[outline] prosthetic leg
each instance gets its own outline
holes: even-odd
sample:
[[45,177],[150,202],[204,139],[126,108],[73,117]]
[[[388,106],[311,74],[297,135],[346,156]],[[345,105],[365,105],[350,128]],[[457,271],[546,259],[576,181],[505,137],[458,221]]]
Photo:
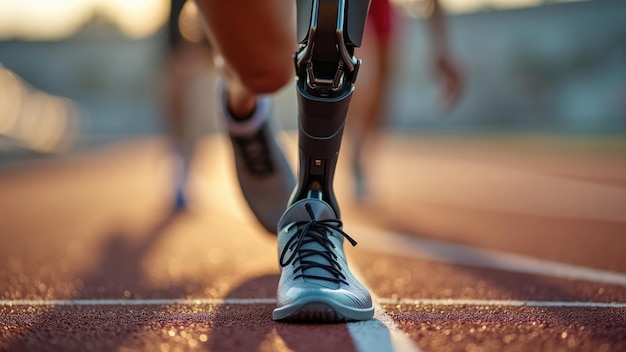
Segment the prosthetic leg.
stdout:
[[299,108],[299,170],[298,183],[291,196],[290,205],[304,198],[317,198],[323,200],[331,206],[339,219],[340,213],[333,189],[333,180],[346,118],[359,67],[361,62],[354,57],[354,49],[361,45],[370,0],[297,0],[299,49],[294,56]]

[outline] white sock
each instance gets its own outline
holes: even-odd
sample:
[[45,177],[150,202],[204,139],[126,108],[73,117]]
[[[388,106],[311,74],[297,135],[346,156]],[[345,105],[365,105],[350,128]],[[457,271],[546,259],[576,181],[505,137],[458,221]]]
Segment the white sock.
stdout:
[[270,111],[272,103],[271,96],[267,95],[262,95],[258,98],[253,116],[242,121],[236,120],[230,113],[227,104],[227,98],[225,86],[223,83],[221,89],[222,92],[221,111],[226,121],[228,129],[231,135],[238,136],[244,136],[253,134],[258,131],[270,114]]

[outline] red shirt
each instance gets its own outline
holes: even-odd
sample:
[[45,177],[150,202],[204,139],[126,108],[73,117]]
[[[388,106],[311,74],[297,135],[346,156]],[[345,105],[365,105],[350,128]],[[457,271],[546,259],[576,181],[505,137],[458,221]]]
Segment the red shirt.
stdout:
[[387,41],[390,40],[393,32],[393,24],[394,12],[393,5],[387,0],[371,0],[368,16],[368,24],[371,28],[378,39],[379,40]]

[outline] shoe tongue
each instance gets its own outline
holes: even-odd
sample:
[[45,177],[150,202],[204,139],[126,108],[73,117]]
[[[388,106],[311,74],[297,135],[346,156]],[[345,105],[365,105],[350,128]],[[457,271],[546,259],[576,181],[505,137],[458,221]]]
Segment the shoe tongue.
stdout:
[[[307,200],[302,206],[303,211],[307,214],[307,218],[310,219],[309,213],[306,209],[306,203],[310,205],[313,214],[316,221],[330,219],[335,219],[333,211],[325,202],[317,200]],[[325,277],[331,279],[336,279],[336,277],[327,270],[319,267],[311,267],[303,271],[305,275],[309,276]],[[305,261],[310,261],[318,263],[325,266],[332,266],[331,260],[320,254],[316,254],[304,258]],[[327,252],[328,250],[319,242],[313,241],[302,245],[301,249],[319,252]],[[322,286],[330,288],[337,288],[338,284],[334,282],[308,277],[304,280],[310,282],[312,281]],[[306,241],[313,237],[305,236]],[[331,239],[334,237],[329,234],[329,238]],[[331,255],[331,253],[326,254]]]
[[311,218],[307,210],[307,204],[309,205],[316,220],[336,219],[336,218],[332,209],[328,204],[323,201],[315,199],[304,199],[293,204],[291,209],[283,216],[279,222],[279,228],[282,228],[286,225],[297,221],[310,220]]
[[[337,288],[338,284],[334,282],[321,279],[313,278],[309,276],[324,277],[322,278],[337,279],[330,272],[322,268],[316,267],[310,267],[302,271],[307,276],[303,279],[308,282],[312,281],[322,286],[330,288]],[[304,261],[312,261],[323,265],[327,265],[332,266],[331,262],[325,257],[321,255],[312,255],[305,258]],[[316,243],[309,243],[302,246],[302,249],[309,250],[324,251],[322,246]]]

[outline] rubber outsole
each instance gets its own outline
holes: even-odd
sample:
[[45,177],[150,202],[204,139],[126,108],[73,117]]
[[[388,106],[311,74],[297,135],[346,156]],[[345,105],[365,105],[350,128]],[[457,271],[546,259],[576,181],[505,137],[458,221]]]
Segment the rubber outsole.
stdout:
[[341,323],[368,320],[372,318],[374,313],[374,308],[364,309],[358,309],[346,307],[335,303],[331,303],[324,301],[313,300],[305,302],[297,303],[275,309],[273,313],[273,319],[277,321],[296,323]]

